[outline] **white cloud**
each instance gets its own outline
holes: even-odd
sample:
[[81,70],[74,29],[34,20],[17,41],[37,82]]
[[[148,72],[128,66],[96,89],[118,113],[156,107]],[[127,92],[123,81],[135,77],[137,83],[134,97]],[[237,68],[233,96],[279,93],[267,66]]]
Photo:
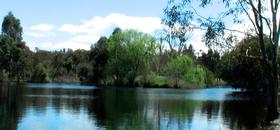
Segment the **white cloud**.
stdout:
[[39,32],[27,32],[27,36],[28,35],[34,38],[41,38],[45,37],[45,35]]
[[204,30],[197,29],[199,30],[195,30],[193,31],[191,39],[189,40],[189,44],[193,44],[192,45],[196,52],[200,52],[200,50],[204,52],[207,52],[208,48],[205,44],[205,43],[202,42],[203,34],[204,36],[205,32]]
[[43,49],[47,49],[52,47],[53,45],[53,43],[51,42],[45,42],[41,43],[42,50]]
[[31,29],[36,31],[47,32],[51,31],[56,27],[54,25],[48,24],[38,24],[33,26],[32,25]]
[[27,35],[33,38],[37,39],[50,38],[56,35],[55,30],[55,26],[51,24],[36,24],[38,25],[34,25],[27,29],[26,35]]
[[50,50],[66,48],[70,48],[74,50],[77,49],[90,49],[90,45],[98,40],[100,36],[108,36],[114,27],[119,27],[123,29],[136,29],[143,32],[148,33],[153,33],[154,31],[162,28],[161,19],[157,17],[147,17],[129,16],[122,14],[114,13],[102,17],[100,16],[96,16],[88,20],[84,20],[77,24],[64,24],[60,25],[44,24],[38,24],[31,27],[27,34],[27,35],[32,37],[32,39],[38,39],[40,42],[32,42],[37,44],[31,45],[34,47],[36,46],[40,48]]
[[151,33],[158,29],[160,29],[162,28],[161,19],[156,17],[133,17],[127,16],[120,14],[112,14],[108,16],[105,18],[109,21],[112,21],[113,24],[121,28],[126,29],[136,29],[142,31],[146,33]]
[[161,19],[156,17],[144,17],[128,16],[121,14],[113,13],[109,15],[104,17],[96,16],[89,20],[82,21],[82,23],[76,25],[72,24],[66,24],[62,25],[59,29],[61,31],[72,33],[90,33],[97,34],[104,33],[108,29],[112,27],[119,27],[123,29],[136,29],[147,33],[151,33],[156,30],[162,28],[161,21]]

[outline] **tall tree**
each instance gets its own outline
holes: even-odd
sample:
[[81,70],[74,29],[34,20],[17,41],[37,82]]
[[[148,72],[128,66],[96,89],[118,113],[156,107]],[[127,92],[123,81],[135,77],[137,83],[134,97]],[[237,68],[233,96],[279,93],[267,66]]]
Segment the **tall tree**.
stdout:
[[[228,0],[224,0],[221,2],[225,4],[225,8],[218,17],[204,17],[200,15],[197,11],[192,5],[193,4],[191,0],[169,0],[169,3],[175,5],[170,9],[174,8],[176,10],[171,13],[174,14],[186,14],[176,17],[172,20],[183,25],[189,25],[194,26],[195,24],[197,28],[201,28],[206,31],[204,36],[204,40],[206,44],[218,43],[218,39],[222,39],[225,35],[225,31],[232,31],[239,32],[243,33],[242,30],[236,30],[228,29],[223,21],[229,15],[233,20],[234,23],[240,23],[241,21],[239,18],[240,15],[245,15],[250,22],[254,29],[254,33],[258,34],[260,48],[261,52],[261,62],[265,72],[263,82],[265,82],[268,91],[267,92],[268,101],[267,108],[267,120],[268,122],[275,119],[279,115],[277,110],[278,102],[278,86],[277,63],[277,50],[279,42],[280,30],[280,16],[278,11],[280,0],[233,0],[235,1]],[[268,57],[268,52],[265,46],[265,34],[268,34],[269,38],[269,43],[272,47],[270,51],[273,53],[271,62]],[[213,5],[211,0],[200,0],[198,7],[204,8]],[[191,24],[184,24],[186,23],[180,19],[194,19],[195,16],[197,20]]]
[[114,31],[110,37],[109,40],[108,48],[109,54],[109,60],[107,66],[107,70],[109,71],[110,75],[112,75],[116,85],[121,85],[126,84],[133,85],[135,80],[136,76],[141,75],[142,75],[144,78],[147,74],[152,56],[155,54],[155,47],[156,49],[155,39],[149,35],[135,30],[127,30],[123,31]]
[[105,74],[104,69],[105,71],[105,65],[107,64],[108,58],[108,39],[105,37],[100,37],[100,39],[92,46],[89,54],[90,55],[89,57],[92,63],[93,69],[93,75],[92,79],[95,84],[99,85],[101,83],[101,79],[105,79]]
[[12,39],[16,41],[20,41],[22,40],[22,36],[23,28],[21,27],[20,20],[15,17],[12,12],[9,12],[7,16],[5,16],[2,24],[2,33],[3,35],[7,35],[11,37]]
[[2,34],[1,43],[3,44],[0,49],[2,50],[1,53],[3,53],[1,62],[6,62],[6,68],[9,75],[9,78],[14,78],[14,77],[19,81],[20,79],[24,79],[28,74],[27,75],[28,69],[29,64],[31,64],[29,58],[31,58],[31,52],[29,49],[22,40],[22,30],[23,32],[20,22],[20,20],[15,17],[10,11],[6,17],[5,15],[2,25]]
[[123,54],[123,42],[124,38],[123,31],[119,28],[115,28],[112,34],[109,38],[109,43],[108,47],[109,53],[109,60],[107,65],[107,69],[106,69],[111,76],[112,74],[113,81],[114,79],[114,84],[117,86],[119,86],[123,84],[121,77],[124,77],[124,72],[122,69],[122,62],[120,62],[121,55]]

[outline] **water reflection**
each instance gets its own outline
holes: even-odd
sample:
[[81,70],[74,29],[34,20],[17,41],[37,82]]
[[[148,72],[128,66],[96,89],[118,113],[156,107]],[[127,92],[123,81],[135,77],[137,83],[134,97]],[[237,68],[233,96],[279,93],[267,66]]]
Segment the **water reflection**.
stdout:
[[87,86],[71,85],[70,87],[62,84],[35,84],[2,84],[0,88],[0,129],[11,130],[15,129],[24,130],[36,129],[45,130],[63,129],[74,130],[81,129],[85,130],[100,129],[125,129],[154,130],[158,129],[163,130],[189,129],[192,130],[247,129],[256,129],[262,120],[264,115],[261,103],[233,95],[232,93],[236,91],[228,88],[205,89],[193,90],[159,89],[151,89],[107,88],[99,88]]

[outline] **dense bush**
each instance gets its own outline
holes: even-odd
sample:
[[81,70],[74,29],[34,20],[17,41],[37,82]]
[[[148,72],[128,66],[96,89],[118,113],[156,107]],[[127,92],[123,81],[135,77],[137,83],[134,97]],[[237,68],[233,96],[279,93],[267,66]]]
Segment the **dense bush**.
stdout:
[[[259,46],[257,37],[248,37],[244,39],[234,48],[234,49],[224,54],[221,61],[220,65],[221,73],[221,77],[235,87],[237,87],[249,90],[258,90],[262,89],[263,85],[264,77],[264,72],[260,61],[261,55],[260,48]],[[265,47],[269,48],[269,45]]]
[[45,68],[42,64],[37,64],[39,65],[36,65],[32,75],[31,77],[31,81],[34,82],[42,83],[45,82],[49,82],[49,78],[47,72]]

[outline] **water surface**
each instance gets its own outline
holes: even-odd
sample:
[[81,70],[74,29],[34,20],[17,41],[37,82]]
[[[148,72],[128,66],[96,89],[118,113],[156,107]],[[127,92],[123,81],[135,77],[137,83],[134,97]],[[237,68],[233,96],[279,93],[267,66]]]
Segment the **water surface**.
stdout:
[[249,130],[258,128],[263,118],[263,114],[262,103],[238,96],[234,93],[240,91],[229,88],[215,88],[186,90],[174,89],[153,89],[135,88],[137,89],[125,88],[101,87],[60,84],[15,84],[11,85],[3,84],[0,87],[0,130],[89,130],[100,129],[143,130],[225,130],[238,129]]

